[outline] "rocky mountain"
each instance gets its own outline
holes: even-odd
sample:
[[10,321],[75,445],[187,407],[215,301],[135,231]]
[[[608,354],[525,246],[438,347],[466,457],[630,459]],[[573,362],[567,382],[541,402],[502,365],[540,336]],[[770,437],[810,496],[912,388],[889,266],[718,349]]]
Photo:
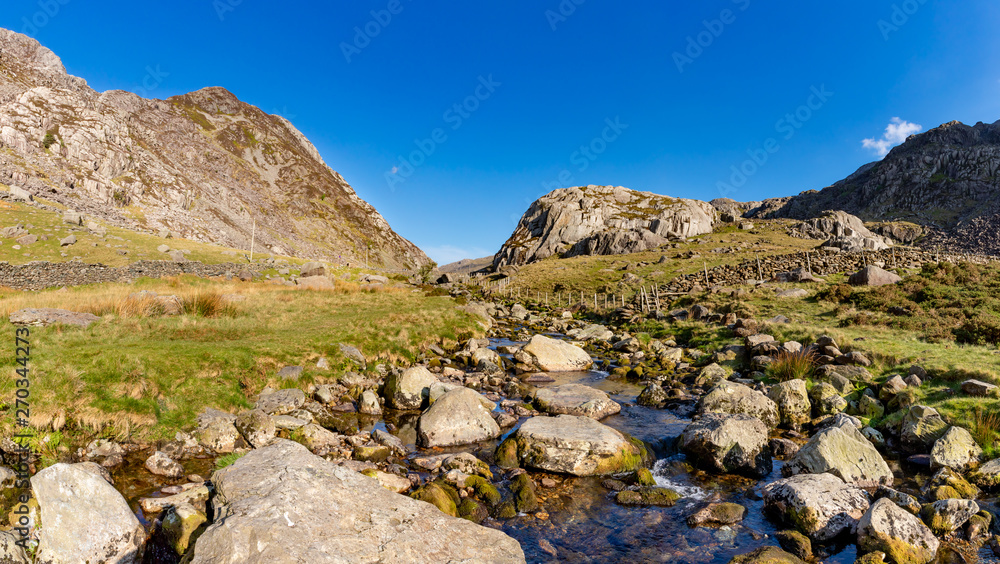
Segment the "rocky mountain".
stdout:
[[512,235],[494,257],[493,266],[497,269],[509,265],[521,265],[554,256],[602,255],[638,252],[658,247],[672,238],[682,238],[711,232],[717,215],[715,208],[706,202],[673,198],[648,192],[640,192],[621,187],[590,185],[556,190],[534,201],[520,220]]
[[480,270],[487,268],[492,264],[493,256],[472,259],[464,259],[441,266],[437,270],[442,274],[448,274],[467,275]]
[[0,182],[23,188],[34,195],[130,229],[155,232],[168,230],[186,238],[249,249],[256,219],[256,248],[294,256],[360,262],[368,250],[371,263],[389,268],[413,268],[430,261],[422,251],[392,230],[380,213],[359,197],[343,177],[326,165],[314,146],[289,122],[245,103],[223,88],[214,87],[162,100],[149,100],[125,91],[96,92],[82,79],[68,75],[58,56],[27,36],[0,28]]
[[865,165],[845,179],[819,191],[811,190],[792,197],[766,200],[749,214],[755,217],[784,217],[802,219],[817,217],[825,210],[842,210],[868,221],[909,221],[926,227],[931,233],[925,244],[946,246],[957,250],[1000,254],[1000,122],[970,126],[954,121],[919,135],[912,136],[903,144],[894,148],[883,160]]

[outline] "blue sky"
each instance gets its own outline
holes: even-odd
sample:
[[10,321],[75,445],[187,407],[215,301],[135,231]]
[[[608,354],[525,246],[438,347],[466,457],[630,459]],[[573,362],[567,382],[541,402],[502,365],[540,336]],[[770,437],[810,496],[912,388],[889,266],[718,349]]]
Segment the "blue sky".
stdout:
[[97,90],[126,89],[159,99],[209,86],[222,86],[265,111],[286,116],[312,140],[327,161],[402,234],[440,262],[495,253],[532,200],[555,187],[604,183],[705,201],[723,195],[746,202],[825,187],[874,159],[908,133],[956,119],[970,124],[1000,120],[1000,6],[995,1],[847,0],[821,3],[714,0],[687,3],[591,0],[483,0],[478,2],[387,0],[321,3],[296,1],[204,0],[161,3],[67,0],[5,2],[0,26],[28,33],[59,54],[71,74],[83,77]]

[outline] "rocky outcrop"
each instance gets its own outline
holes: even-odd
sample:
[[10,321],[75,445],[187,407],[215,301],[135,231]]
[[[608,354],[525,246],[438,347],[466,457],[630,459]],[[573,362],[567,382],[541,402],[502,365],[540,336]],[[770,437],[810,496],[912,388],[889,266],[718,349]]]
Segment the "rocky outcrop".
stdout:
[[44,469],[31,478],[31,486],[41,511],[42,528],[35,562],[39,564],[75,564],[83,562],[115,562],[121,564],[141,564],[147,533],[124,498],[99,474],[91,472],[80,465],[60,463]]
[[492,260],[495,270],[508,265],[521,265],[554,256],[605,255],[638,252],[655,248],[674,238],[684,238],[711,232],[717,214],[713,206],[705,202],[672,198],[648,192],[640,192],[621,187],[591,186],[558,189],[535,201],[524,214],[512,235]]
[[443,514],[432,505],[391,492],[372,479],[309,453],[305,447],[287,440],[278,440],[270,446],[255,450],[212,476],[217,492],[211,503],[216,520],[194,543],[192,564],[284,563],[423,562],[485,562],[524,563],[524,555],[518,543],[501,532]]
[[368,249],[378,249],[368,260],[392,268],[414,268],[430,261],[416,246],[393,232],[384,218],[323,161],[317,149],[287,120],[245,103],[223,88],[214,87],[164,100],[149,100],[124,91],[94,92],[84,80],[67,75],[57,56],[30,37],[0,29],[0,50],[3,54],[0,85],[0,180],[114,225],[148,232],[169,231],[190,239],[249,249],[256,218],[256,249],[305,257],[340,257],[346,261],[360,262]]
[[864,165],[849,177],[820,191],[810,190],[793,197],[763,201],[751,214],[756,217],[783,217],[806,220],[828,209],[842,210],[866,221],[905,221],[921,225],[932,233],[920,242],[931,247],[939,245],[972,253],[1000,254],[1000,198],[995,180],[1000,176],[1000,122],[970,126],[954,121],[910,138],[903,144],[894,148],[881,161]]
[[541,470],[564,473],[579,476],[604,475],[637,469],[643,462],[645,448],[611,427],[606,426],[588,417],[565,415],[554,417],[534,417],[529,419],[497,448],[497,465],[508,466],[521,465]]
[[857,217],[842,211],[826,210],[819,216],[806,221],[793,228],[793,232],[808,238],[824,240],[822,246],[838,248],[847,252],[876,251],[891,247],[891,242],[880,235],[873,233],[867,229],[861,219]]

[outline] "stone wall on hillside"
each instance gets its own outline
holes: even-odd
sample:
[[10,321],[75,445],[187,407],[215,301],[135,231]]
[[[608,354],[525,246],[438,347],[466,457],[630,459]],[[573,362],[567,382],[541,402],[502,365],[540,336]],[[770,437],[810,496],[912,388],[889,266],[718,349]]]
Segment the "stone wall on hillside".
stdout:
[[23,290],[40,290],[46,288],[110,282],[129,283],[140,277],[158,278],[186,274],[191,274],[202,277],[228,276],[236,276],[240,271],[247,270],[256,274],[270,266],[259,264],[241,264],[233,263],[205,264],[200,262],[140,261],[121,267],[114,267],[101,264],[90,264],[78,262],[64,262],[58,263],[38,261],[20,265],[13,265],[0,261],[0,286]]

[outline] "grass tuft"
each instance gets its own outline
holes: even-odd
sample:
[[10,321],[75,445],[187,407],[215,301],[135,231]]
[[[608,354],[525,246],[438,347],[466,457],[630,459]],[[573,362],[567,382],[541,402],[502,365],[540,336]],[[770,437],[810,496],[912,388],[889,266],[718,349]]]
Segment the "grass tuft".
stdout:
[[776,356],[774,362],[766,368],[766,374],[770,377],[782,382],[797,379],[808,380],[813,376],[816,366],[814,353],[804,348],[796,352],[791,352],[783,351]]

